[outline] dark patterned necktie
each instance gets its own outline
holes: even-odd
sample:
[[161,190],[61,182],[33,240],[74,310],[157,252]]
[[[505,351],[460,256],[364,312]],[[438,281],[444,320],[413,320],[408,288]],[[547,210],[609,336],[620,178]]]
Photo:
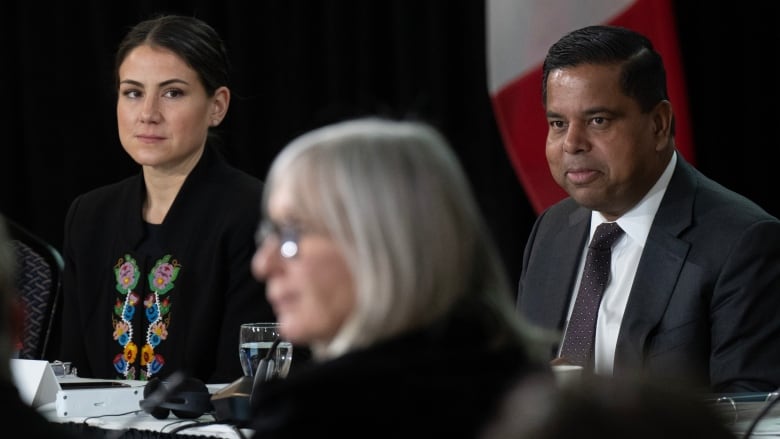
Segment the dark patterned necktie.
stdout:
[[605,288],[609,280],[611,256],[611,248],[615,241],[624,233],[617,223],[612,223],[603,223],[598,226],[590,243],[576,300],[566,331],[561,352],[561,356],[570,363],[592,368],[594,339],[599,306]]

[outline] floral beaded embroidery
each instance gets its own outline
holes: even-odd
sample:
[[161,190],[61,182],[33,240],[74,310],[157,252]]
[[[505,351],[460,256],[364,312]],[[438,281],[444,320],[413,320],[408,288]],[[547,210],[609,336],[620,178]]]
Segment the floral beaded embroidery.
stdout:
[[[145,343],[140,352],[140,366],[147,368],[137,379],[147,379],[161,370],[165,363],[164,357],[155,352],[155,348],[163,341],[167,339],[171,305],[167,293],[174,288],[174,282],[181,268],[176,260],[171,260],[171,255],[166,255],[155,263],[148,276],[149,287],[151,292],[143,301],[145,316],[148,322]],[[140,276],[140,271],[135,260],[129,255],[120,258],[114,269],[117,282],[116,289],[125,299],[118,298],[114,307],[113,337],[124,349],[114,357],[113,364],[116,371],[127,379],[136,379],[137,371],[134,365],[139,354],[137,345],[133,341],[133,329],[132,322],[140,296],[132,290],[137,286]]]

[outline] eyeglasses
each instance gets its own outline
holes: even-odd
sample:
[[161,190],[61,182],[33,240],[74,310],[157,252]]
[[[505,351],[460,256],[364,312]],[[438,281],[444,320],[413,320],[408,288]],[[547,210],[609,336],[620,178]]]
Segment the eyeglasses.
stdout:
[[258,247],[264,245],[269,237],[275,237],[278,241],[280,254],[282,258],[287,259],[295,258],[299,252],[299,243],[300,237],[303,232],[302,228],[295,224],[279,224],[274,222],[269,219],[264,219],[261,223],[256,235],[256,243]]

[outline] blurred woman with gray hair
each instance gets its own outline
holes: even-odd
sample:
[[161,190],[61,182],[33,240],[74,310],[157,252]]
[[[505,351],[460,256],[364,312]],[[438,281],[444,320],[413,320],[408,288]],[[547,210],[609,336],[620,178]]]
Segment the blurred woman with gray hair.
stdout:
[[366,118],[333,124],[308,133],[291,142],[275,159],[268,174],[263,201],[264,220],[258,231],[258,248],[251,264],[255,277],[266,282],[266,294],[280,323],[283,338],[311,348],[314,361],[287,377],[257,384],[253,396],[255,434],[261,438],[295,437],[339,431],[341,436],[390,437],[475,437],[511,383],[533,372],[548,370],[536,356],[536,335],[515,313],[506,273],[460,164],[444,137],[434,127],[421,122]]

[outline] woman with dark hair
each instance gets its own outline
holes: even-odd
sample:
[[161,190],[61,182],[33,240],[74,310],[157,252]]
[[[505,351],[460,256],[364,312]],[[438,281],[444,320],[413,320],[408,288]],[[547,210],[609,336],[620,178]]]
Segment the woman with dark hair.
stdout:
[[64,296],[61,360],[72,362],[81,377],[142,379],[163,378],[178,370],[207,382],[229,382],[243,375],[237,354],[239,326],[243,322],[275,320],[260,285],[250,275],[249,262],[254,250],[253,234],[260,214],[257,204],[262,192],[262,181],[229,165],[209,140],[210,133],[226,116],[230,101],[228,56],[221,38],[213,28],[197,18],[167,15],[144,21],[132,28],[120,44],[116,56],[117,117],[120,142],[127,153],[141,167],[139,174],[78,196],[71,205],[65,223],[63,292]]

